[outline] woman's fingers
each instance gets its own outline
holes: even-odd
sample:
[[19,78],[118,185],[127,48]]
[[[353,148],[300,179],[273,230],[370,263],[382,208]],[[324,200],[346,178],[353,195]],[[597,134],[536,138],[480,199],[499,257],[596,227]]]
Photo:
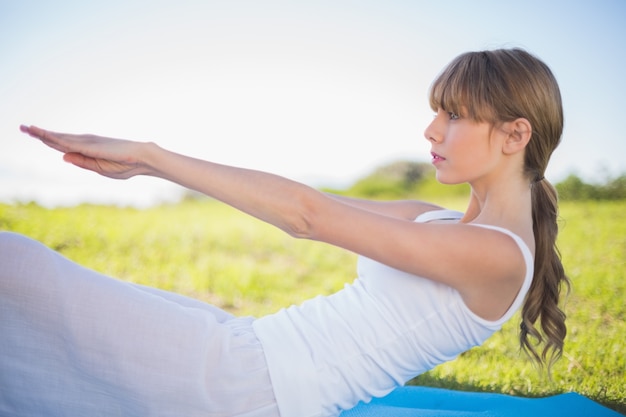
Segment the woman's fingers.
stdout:
[[68,146],[67,137],[64,141],[64,135],[42,129],[35,126],[29,126],[21,125],[20,130],[30,136],[40,140],[45,144],[50,147],[64,153],[71,151]]
[[49,140],[51,137],[52,132],[49,132],[43,129],[39,128],[35,126],[31,126],[21,125],[20,128],[21,131],[28,134],[32,137],[45,141]]
[[81,135],[55,132],[47,130],[34,126],[27,126],[21,125],[20,130],[41,141],[46,145],[63,153],[79,153],[89,157],[101,157],[108,158],[100,153],[107,153],[106,148],[112,144],[121,141],[109,138],[99,137],[92,135]]
[[137,156],[140,144],[135,142],[91,135],[78,135],[54,132],[42,129],[35,126],[27,126],[21,125],[20,130],[41,141],[50,147],[64,153],[64,160],[74,165],[112,178],[123,179],[146,172],[142,167]]

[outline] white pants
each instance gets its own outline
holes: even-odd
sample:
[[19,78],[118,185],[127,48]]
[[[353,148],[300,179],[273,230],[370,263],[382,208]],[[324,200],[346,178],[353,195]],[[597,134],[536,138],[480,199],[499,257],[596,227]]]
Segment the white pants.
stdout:
[[207,416],[279,416],[262,348],[251,327],[252,318],[237,318],[213,306],[178,295],[113,279],[81,267],[35,241],[14,233],[0,232],[0,416],[161,416],[184,417]]

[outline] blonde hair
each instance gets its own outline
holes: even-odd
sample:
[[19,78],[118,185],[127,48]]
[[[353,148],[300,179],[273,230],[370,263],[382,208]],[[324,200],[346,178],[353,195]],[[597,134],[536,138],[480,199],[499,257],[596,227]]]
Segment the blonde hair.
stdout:
[[531,189],[533,228],[535,239],[535,253],[533,281],[522,307],[522,320],[520,328],[520,347],[541,365],[547,364],[548,370],[562,354],[566,334],[565,315],[559,307],[561,288],[564,283],[569,290],[569,281],[565,274],[556,242],[558,231],[557,217],[558,211],[556,190],[543,176],[551,155],[560,141],[563,128],[563,113],[560,91],[555,78],[550,69],[541,60],[521,49],[499,49],[487,51],[465,53],[453,60],[434,82],[430,91],[430,104],[434,111],[440,108],[480,122],[489,122],[492,126],[520,118],[528,119],[532,127],[532,135],[524,154],[524,173],[529,181]]

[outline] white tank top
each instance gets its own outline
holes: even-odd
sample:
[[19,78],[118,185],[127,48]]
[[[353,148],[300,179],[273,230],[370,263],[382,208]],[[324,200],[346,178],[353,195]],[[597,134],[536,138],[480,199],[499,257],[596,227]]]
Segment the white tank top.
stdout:
[[[526,263],[526,274],[522,287],[508,311],[498,321],[486,321],[470,311],[457,291],[446,285],[400,271],[364,257],[358,259],[358,278],[339,292],[329,296],[320,296],[305,302],[299,306],[293,306],[255,321],[253,327],[263,346],[281,417],[307,417],[336,416],[343,410],[352,408],[360,401],[368,402],[373,397],[381,397],[407,381],[441,363],[452,360],[461,353],[482,343],[505,323],[522,304],[533,277],[533,258],[529,249],[520,237],[505,229],[486,225],[475,225],[501,231],[513,238],[520,248]],[[444,210],[422,214],[415,221],[422,222],[445,219],[460,219],[462,213]]]

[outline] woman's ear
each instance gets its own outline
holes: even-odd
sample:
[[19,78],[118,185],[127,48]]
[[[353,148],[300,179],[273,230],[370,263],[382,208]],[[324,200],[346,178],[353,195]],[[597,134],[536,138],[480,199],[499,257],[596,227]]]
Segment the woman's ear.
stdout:
[[503,145],[503,152],[506,154],[513,154],[524,150],[532,135],[532,127],[529,121],[524,118],[519,118],[510,122],[506,122],[504,126],[504,130],[509,133]]

